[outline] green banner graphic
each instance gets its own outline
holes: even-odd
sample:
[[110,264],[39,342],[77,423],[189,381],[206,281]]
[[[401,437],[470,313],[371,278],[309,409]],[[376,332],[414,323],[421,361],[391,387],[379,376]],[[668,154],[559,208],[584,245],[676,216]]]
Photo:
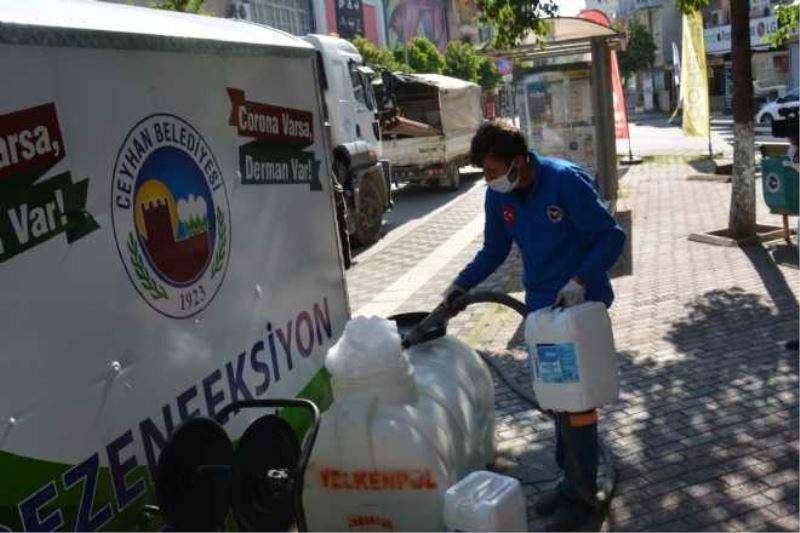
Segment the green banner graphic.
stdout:
[[323,189],[319,179],[320,161],[314,160],[314,152],[304,151],[296,146],[288,145],[281,145],[265,140],[255,140],[240,147],[239,160],[242,184],[247,185],[308,185],[312,191],[319,191]]
[[0,263],[61,234],[65,232],[67,241],[71,243],[98,229],[99,225],[85,209],[88,189],[88,179],[73,183],[70,172],[64,172],[50,179],[35,184],[10,187],[0,185]]
[[[146,467],[138,466],[125,474],[124,483],[128,488],[138,483],[145,483],[145,491],[121,511],[113,487],[113,475],[107,466],[101,466],[97,459],[102,452],[97,452],[80,465],[42,460],[0,450],[0,479],[13,481],[0,484],[0,531],[49,530],[78,531],[160,531],[164,525],[159,515],[146,513],[143,505],[156,503],[154,486]],[[296,396],[314,401],[321,411],[325,411],[333,401],[330,376],[325,368],[321,368]],[[310,416],[303,408],[285,408],[279,413],[295,430],[301,439],[311,424]],[[0,424],[0,438],[3,430]],[[41,501],[36,495],[43,495]]]

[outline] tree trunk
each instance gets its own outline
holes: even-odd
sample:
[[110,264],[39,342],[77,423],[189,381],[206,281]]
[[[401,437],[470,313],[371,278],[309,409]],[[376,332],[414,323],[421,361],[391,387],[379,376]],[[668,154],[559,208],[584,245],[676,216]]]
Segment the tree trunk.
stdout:
[[756,232],[756,201],[754,175],[754,115],[749,20],[750,0],[737,0],[730,3],[731,12],[733,81],[734,153],[730,215],[728,228],[732,236],[738,238],[753,236]]

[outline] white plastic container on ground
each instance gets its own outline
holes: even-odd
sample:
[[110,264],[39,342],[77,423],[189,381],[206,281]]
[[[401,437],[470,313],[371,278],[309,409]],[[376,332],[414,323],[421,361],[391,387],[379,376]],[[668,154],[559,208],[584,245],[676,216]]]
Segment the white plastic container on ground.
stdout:
[[395,323],[379,317],[357,317],[349,322],[342,337],[326,356],[326,365],[332,376],[334,403],[323,415],[317,440],[305,477],[304,502],[309,530],[316,531],[439,531],[444,529],[443,504],[445,491],[471,470],[484,467],[494,456],[493,387],[488,369],[481,376],[477,362],[483,363],[475,352],[453,338],[442,337],[403,351]]
[[452,531],[485,532],[504,532],[527,531],[526,501],[520,483],[514,478],[487,471],[475,471],[448,489],[445,495],[444,515],[447,530]]
[[611,324],[605,304],[598,302],[588,302],[583,304],[563,309],[544,308],[529,315],[525,323],[525,336],[536,397],[543,409],[571,412],[586,411],[615,401],[618,397],[619,387],[618,366]]

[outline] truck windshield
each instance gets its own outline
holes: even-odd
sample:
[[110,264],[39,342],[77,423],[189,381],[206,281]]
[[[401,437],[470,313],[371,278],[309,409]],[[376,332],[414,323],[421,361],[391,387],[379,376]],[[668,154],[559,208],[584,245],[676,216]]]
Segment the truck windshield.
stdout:
[[366,106],[366,92],[361,75],[357,70],[357,66],[354,62],[350,62],[349,67],[349,72],[350,76],[355,99]]
[[374,93],[372,89],[370,75],[362,71],[359,67],[357,63],[351,61],[349,64],[349,72],[355,98],[359,102],[365,106],[368,110],[375,110],[376,106]]
[[371,76],[367,74],[362,74],[362,81],[365,88],[366,98],[366,102],[367,108],[371,110],[375,110],[377,106],[376,104],[376,100],[372,84]]

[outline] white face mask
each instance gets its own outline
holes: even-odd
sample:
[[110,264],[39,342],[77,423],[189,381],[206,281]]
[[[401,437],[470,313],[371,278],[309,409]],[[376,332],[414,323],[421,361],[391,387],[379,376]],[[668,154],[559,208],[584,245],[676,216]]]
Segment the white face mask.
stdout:
[[507,193],[512,191],[518,184],[518,172],[513,161],[508,171],[508,172],[493,179],[487,182],[488,187],[497,192],[502,193]]

